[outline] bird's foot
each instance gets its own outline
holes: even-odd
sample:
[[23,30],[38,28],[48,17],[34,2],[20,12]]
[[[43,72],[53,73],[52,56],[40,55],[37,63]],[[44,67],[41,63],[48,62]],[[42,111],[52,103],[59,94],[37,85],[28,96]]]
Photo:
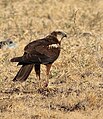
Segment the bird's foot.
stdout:
[[50,82],[45,82],[41,85],[40,86],[38,90],[39,91],[44,91],[44,90],[49,92],[57,90],[56,89],[56,87]]
[[55,90],[56,87],[54,86],[52,82],[45,82],[44,84],[44,88],[48,90],[48,91],[52,91]]

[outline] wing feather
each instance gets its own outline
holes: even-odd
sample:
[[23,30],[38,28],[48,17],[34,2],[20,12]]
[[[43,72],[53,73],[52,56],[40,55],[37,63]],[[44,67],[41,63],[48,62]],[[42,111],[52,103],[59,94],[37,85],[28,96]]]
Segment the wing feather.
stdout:
[[28,44],[24,49],[24,55],[22,57],[22,61],[26,63],[26,62],[29,63],[40,63],[45,64],[50,62],[54,62],[55,58],[56,60],[59,55],[60,51],[60,49],[50,48],[49,49],[49,45],[54,44],[56,44],[58,40],[54,38],[51,37],[49,38],[50,37],[42,39],[35,41],[34,41]]

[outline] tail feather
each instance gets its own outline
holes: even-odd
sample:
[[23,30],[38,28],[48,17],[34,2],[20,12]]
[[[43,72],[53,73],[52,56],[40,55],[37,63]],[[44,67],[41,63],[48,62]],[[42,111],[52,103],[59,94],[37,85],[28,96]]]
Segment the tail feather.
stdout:
[[22,57],[14,57],[16,58],[12,58],[11,61],[12,62],[21,62],[22,61]]
[[21,81],[21,82],[25,81],[28,77],[32,70],[33,66],[32,64],[28,65],[22,65],[22,66],[13,80],[14,82],[17,81]]

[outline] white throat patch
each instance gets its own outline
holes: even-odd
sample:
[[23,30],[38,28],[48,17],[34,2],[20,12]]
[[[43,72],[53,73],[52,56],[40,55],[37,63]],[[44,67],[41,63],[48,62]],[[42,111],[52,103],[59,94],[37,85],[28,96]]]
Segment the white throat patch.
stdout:
[[53,44],[49,45],[49,48],[59,48],[61,46],[58,44]]
[[61,35],[57,35],[57,38],[60,43],[61,41],[63,36]]

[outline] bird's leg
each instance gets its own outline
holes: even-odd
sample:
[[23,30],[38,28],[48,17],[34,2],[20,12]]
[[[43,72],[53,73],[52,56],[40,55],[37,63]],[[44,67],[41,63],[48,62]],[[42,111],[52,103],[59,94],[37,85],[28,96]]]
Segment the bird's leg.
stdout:
[[36,76],[39,81],[40,79],[40,72],[38,75],[36,72]]
[[50,69],[52,64],[46,64],[46,80],[45,87],[47,87],[49,83],[49,75]]
[[37,74],[36,75],[38,82],[39,88],[43,87],[42,86],[40,78],[40,74],[41,73]]
[[35,69],[37,80],[39,80],[39,87],[41,87],[40,76],[40,64],[35,64]]

